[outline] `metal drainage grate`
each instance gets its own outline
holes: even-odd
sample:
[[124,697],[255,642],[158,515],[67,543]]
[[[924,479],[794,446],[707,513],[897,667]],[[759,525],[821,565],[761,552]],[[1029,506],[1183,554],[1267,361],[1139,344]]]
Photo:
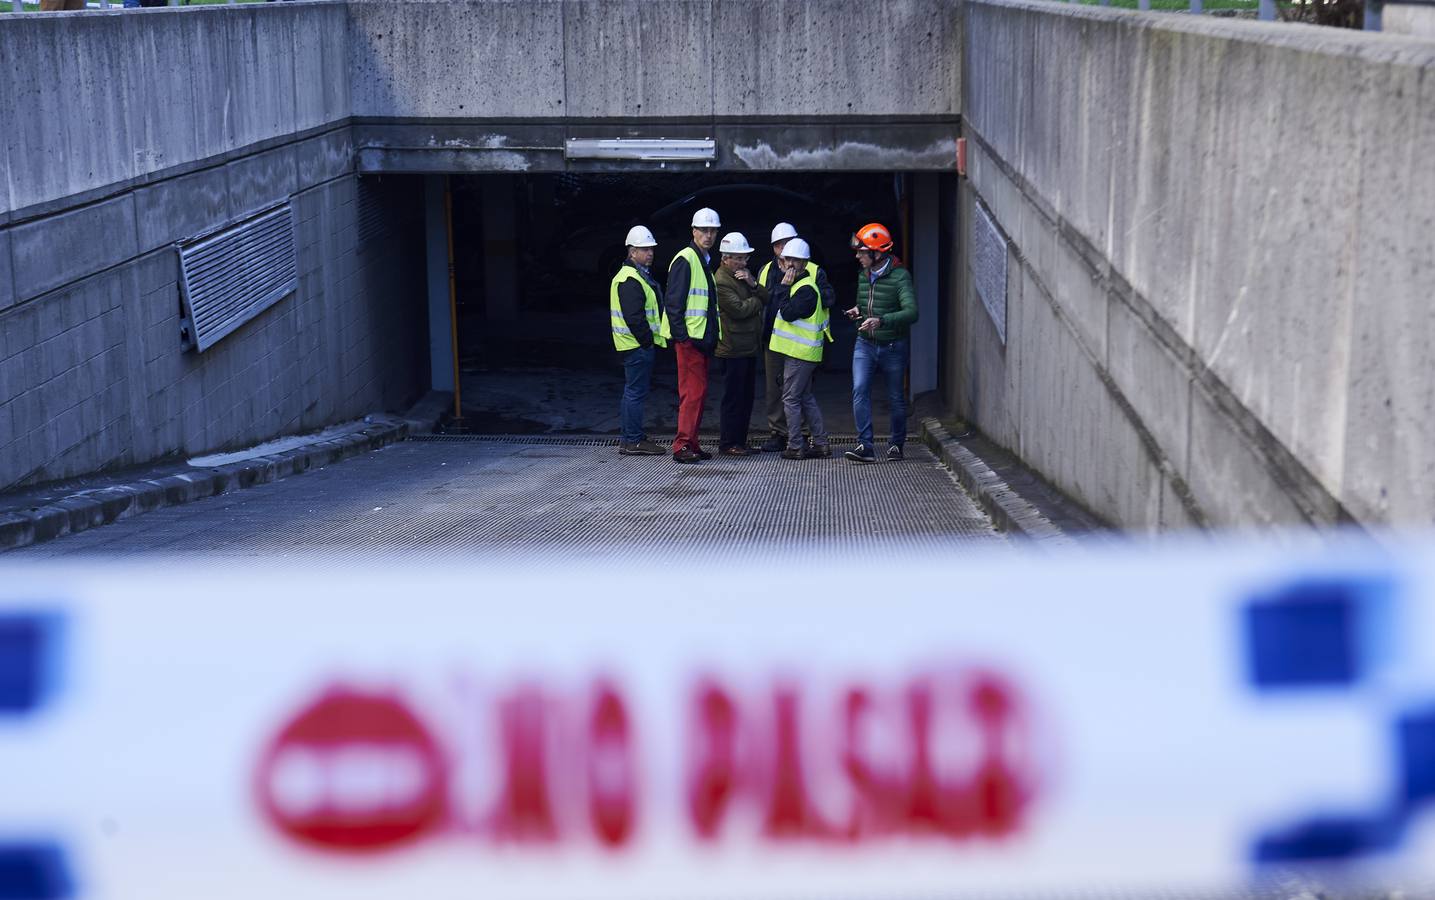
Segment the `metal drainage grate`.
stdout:
[[487,557],[570,562],[583,557],[623,556],[669,566],[676,552],[687,562],[707,562],[737,571],[747,562],[788,559],[797,548],[818,548],[847,557],[881,558],[895,551],[948,553],[1003,543],[990,521],[925,447],[912,446],[904,463],[857,466],[839,460],[782,461],[776,453],[683,466],[663,458],[621,457],[612,449],[589,446],[524,446],[533,436],[498,435],[505,441],[405,441],[296,478],[151,513],[16,552],[45,555],[96,552],[126,554],[180,548],[217,555],[314,553],[372,560],[375,553],[400,553],[407,559],[452,559],[456,553],[476,553]]
[[[486,442],[508,444],[610,447],[617,446],[620,440],[616,437],[599,435],[524,435],[502,434],[410,434],[407,440],[434,442]],[[828,441],[835,446],[839,445],[856,444],[857,438],[856,434],[831,434]],[[718,434],[704,432],[699,436],[704,444],[717,445]],[[672,435],[651,435],[650,439],[663,446],[669,445],[672,440]],[[749,436],[749,443],[761,443],[761,436]],[[920,440],[918,435],[909,433],[907,437],[908,441]],[[886,438],[878,438],[879,445]]]
[[494,434],[422,434],[409,436],[407,440],[425,442],[481,442],[507,444],[574,446],[600,447],[607,446],[617,446],[619,442],[617,437],[590,436],[509,435]]

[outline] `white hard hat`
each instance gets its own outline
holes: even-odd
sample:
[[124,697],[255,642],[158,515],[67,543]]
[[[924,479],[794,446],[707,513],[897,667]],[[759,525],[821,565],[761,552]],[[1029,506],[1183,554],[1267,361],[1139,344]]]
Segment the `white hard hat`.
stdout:
[[770,243],[775,243],[785,240],[797,237],[798,233],[794,226],[785,222],[776,225],[772,230]]
[[692,227],[696,228],[701,227],[707,227],[718,228],[722,226],[717,212],[710,208],[702,208],[695,213],[692,220]]
[[625,241],[625,246],[641,248],[655,247],[657,243],[651,231],[645,226],[638,225],[631,228],[628,232]]
[[808,243],[804,240],[800,238],[792,238],[784,247],[780,254],[785,258],[790,258],[810,260],[810,249]]
[[720,252],[728,254],[744,254],[754,252],[743,234],[735,231],[724,236],[720,242]]

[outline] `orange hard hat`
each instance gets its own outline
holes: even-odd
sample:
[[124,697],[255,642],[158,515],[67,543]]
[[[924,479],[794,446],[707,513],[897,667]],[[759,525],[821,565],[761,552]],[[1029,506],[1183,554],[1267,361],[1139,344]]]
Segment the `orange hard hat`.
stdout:
[[861,227],[851,238],[851,245],[854,250],[865,249],[881,252],[889,252],[893,246],[893,242],[891,234],[887,228],[881,224],[873,222]]

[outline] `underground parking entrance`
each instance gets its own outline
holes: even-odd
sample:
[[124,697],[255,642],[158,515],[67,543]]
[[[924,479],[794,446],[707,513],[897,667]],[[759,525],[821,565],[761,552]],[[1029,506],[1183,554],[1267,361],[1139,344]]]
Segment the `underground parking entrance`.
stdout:
[[[624,235],[636,223],[650,227],[658,242],[653,272],[662,284],[673,255],[689,241],[692,213],[705,206],[717,210],[723,222],[720,232],[741,231],[755,249],[750,265],[755,275],[771,258],[769,236],[776,222],[791,222],[812,246],[814,260],[827,271],[841,309],[857,302],[859,268],[848,245],[851,234],[866,222],[880,221],[892,229],[899,258],[913,270],[922,317],[912,333],[913,353],[907,384],[914,422],[937,409],[937,356],[948,270],[941,248],[953,246],[956,179],[943,173],[843,172],[534,173],[428,176],[428,191],[444,190],[452,240],[451,316],[462,416],[448,416],[441,427],[447,431],[482,434],[616,435],[623,375],[609,327],[609,282],[626,255]],[[853,434],[849,375],[856,327],[839,313],[816,385],[829,431],[838,437]],[[671,435],[676,427],[676,377],[673,353],[658,353],[645,424],[656,440]],[[722,389],[721,360],[714,360],[703,430],[716,432]],[[448,280],[430,233],[430,318],[443,315],[434,298],[434,274]],[[760,384],[749,438],[759,442],[768,433]],[[449,364],[443,337],[430,346],[436,371]],[[879,430],[885,421],[885,390],[878,384],[873,397]]]

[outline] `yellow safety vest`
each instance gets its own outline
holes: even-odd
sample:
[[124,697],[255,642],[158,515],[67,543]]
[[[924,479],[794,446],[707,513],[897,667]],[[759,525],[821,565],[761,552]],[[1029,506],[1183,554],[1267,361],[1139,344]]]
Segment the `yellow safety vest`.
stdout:
[[803,286],[810,286],[818,296],[814,312],[808,318],[789,323],[779,311],[774,320],[773,329],[769,344],[769,349],[797,359],[815,362],[822,361],[824,339],[830,339],[828,310],[823,306],[816,279],[817,267],[809,262],[806,272],[790,286],[790,293],[795,294]]
[[[709,293],[705,267],[696,250],[691,245],[684,248],[675,256],[670,264],[669,271],[671,276],[672,265],[680,258],[687,261],[689,272],[689,282],[685,298],[684,319],[688,337],[695,340],[701,340],[705,335],[709,310],[715,299]],[[671,337],[670,327],[664,317],[662,337],[666,338]],[[721,337],[721,325],[719,321],[719,337]]]
[[619,298],[619,286],[630,279],[638,281],[644,293],[646,318],[653,335],[654,344],[659,347],[666,347],[667,321],[658,303],[656,292],[631,264],[624,264],[612,280],[610,287],[610,311],[612,335],[615,348],[620,351],[639,348],[639,341],[632,334],[623,315]]
[[[774,265],[774,261],[769,261],[760,271],[758,278],[759,282],[770,291],[773,286],[768,280],[768,275]],[[805,273],[815,278],[820,270],[818,266],[809,260],[806,264]],[[830,313],[828,324],[824,329],[824,335],[829,342],[833,340],[830,329]],[[819,306],[824,300],[819,289]]]

